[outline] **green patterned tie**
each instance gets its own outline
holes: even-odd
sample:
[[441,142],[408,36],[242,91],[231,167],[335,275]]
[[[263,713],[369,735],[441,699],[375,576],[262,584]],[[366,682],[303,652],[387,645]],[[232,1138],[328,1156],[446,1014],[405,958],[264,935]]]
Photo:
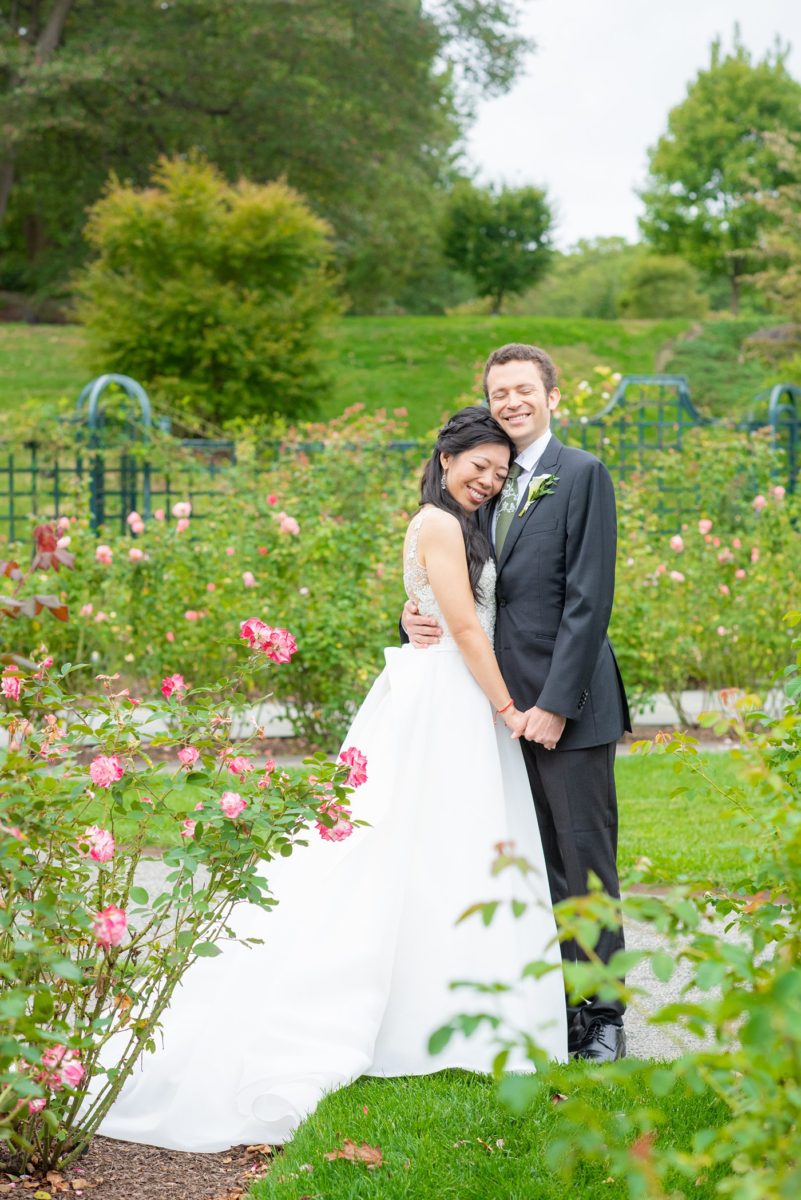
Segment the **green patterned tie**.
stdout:
[[518,506],[517,497],[517,481],[523,470],[522,465],[513,461],[499,498],[495,536],[496,557],[500,557],[507,534]]

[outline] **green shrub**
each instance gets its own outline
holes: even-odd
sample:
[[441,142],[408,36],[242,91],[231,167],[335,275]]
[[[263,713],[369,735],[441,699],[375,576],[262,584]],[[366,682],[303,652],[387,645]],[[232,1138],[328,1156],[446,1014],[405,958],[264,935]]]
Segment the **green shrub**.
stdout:
[[705,315],[708,305],[707,299],[701,292],[699,275],[689,263],[677,256],[651,254],[640,256],[633,261],[626,272],[623,289],[619,298],[619,308],[622,315],[637,318],[643,318],[687,316],[696,317]]
[[232,186],[206,161],[160,160],[149,189],[138,190],[114,180],[91,210],[86,235],[97,256],[79,279],[79,312],[86,328],[91,370],[125,372],[140,380],[161,402],[183,407],[188,424],[200,416],[218,423],[234,416],[313,413],[319,392],[326,386],[325,322],[336,310],[328,225],[314,215],[301,197],[282,182],[259,186],[243,180]]
[[[74,695],[71,664],[55,667],[49,657],[28,670],[4,670],[0,723],[8,735],[8,750],[0,764],[0,1128],[6,1170],[43,1172],[76,1159],[97,1128],[143,1051],[155,1049],[159,1020],[185,972],[197,958],[219,954],[218,941],[237,938],[229,923],[234,906],[244,901],[268,909],[276,903],[268,891],[269,860],[289,855],[310,836],[322,836],[347,813],[349,768],[314,759],[315,779],[291,777],[271,763],[260,769],[247,743],[229,741],[232,713],[243,700],[242,682],[269,659],[286,663],[294,645],[283,629],[267,634],[281,644],[252,643],[263,631],[250,622],[252,655],[240,644],[240,668],[232,678],[194,692],[176,671],[164,680],[158,701],[150,701],[144,721],[136,699],[111,676],[101,675],[101,695]],[[168,845],[164,861],[170,869],[161,894],[153,896],[135,882],[135,872],[147,845]]]

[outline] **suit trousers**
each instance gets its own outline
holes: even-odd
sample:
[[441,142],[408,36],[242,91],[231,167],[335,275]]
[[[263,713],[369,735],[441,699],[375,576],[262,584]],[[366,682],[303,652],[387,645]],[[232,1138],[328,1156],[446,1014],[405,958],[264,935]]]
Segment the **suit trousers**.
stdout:
[[[554,904],[571,897],[587,894],[588,873],[592,871],[599,877],[606,893],[615,898],[620,896],[616,862],[618,827],[617,802],[614,774],[615,743],[582,749],[549,751],[537,743],[521,741],[543,845],[551,896]],[[620,1002],[590,997],[578,1006],[568,1004],[568,1031],[570,1042],[578,1042],[591,1021],[598,1018],[620,1025],[625,1005]],[[625,947],[622,927],[613,930],[604,929],[594,950],[607,963],[616,951]],[[562,960],[575,961],[586,957],[574,941],[562,943]]]

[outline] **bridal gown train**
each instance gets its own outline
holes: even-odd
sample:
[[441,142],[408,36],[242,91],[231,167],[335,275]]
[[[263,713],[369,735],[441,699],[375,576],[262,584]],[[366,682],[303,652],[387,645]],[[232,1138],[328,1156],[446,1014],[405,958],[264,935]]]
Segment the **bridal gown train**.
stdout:
[[[368,781],[353,794],[353,815],[369,822],[340,843],[311,838],[289,858],[270,863],[266,873],[279,903],[270,913],[243,904],[232,921],[239,937],[262,937],[264,945],[224,944],[222,955],[193,964],[163,1017],[157,1052],[145,1055],[98,1131],[106,1136],[190,1151],[218,1151],[240,1143],[283,1143],[325,1094],[361,1076],[423,1075],[451,1066],[487,1072],[495,1052],[489,1032],[454,1036],[444,1051],[432,1058],[426,1048],[431,1033],[459,1012],[495,1008],[512,1026],[531,1032],[555,1060],[566,1058],[565,1004],[561,970],[525,982],[497,998],[449,988],[453,980],[514,982],[532,959],[560,962],[537,824],[521,752],[479,688],[447,631],[438,647],[387,649],[385,669],[372,687],[345,740],[366,754]],[[415,551],[422,511],[412,524],[404,574],[407,593],[446,627]],[[502,907],[489,928],[476,916],[456,925],[459,914],[476,901],[530,897],[533,887],[537,900],[519,920]],[[527,885],[513,869],[490,876],[495,843],[512,841],[536,868]],[[491,641],[494,627],[494,563],[483,569],[478,616]],[[510,1067],[531,1070],[522,1055]]]

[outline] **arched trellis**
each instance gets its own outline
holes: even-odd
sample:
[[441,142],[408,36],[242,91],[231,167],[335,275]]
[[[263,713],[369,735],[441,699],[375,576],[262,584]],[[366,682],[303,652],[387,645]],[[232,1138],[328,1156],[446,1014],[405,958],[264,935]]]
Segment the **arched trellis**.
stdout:
[[[92,455],[89,474],[90,484],[90,521],[95,531],[107,521],[107,500],[112,496],[119,498],[120,519],[135,509],[146,519],[151,515],[151,468],[146,456],[141,456],[141,462],[129,447],[148,443],[153,424],[151,403],[145,389],[134,379],[126,375],[112,373],[99,376],[87,383],[80,393],[76,403],[76,422],[87,431],[86,444]],[[103,444],[102,434],[105,423],[105,402],[109,389],[115,389],[115,394],[121,391],[127,402],[125,416],[126,430],[126,447],[119,450],[116,466],[111,469],[108,462],[109,450]],[[118,474],[117,488],[109,488],[108,479],[111,474]],[[78,458],[78,470],[82,466]]]

